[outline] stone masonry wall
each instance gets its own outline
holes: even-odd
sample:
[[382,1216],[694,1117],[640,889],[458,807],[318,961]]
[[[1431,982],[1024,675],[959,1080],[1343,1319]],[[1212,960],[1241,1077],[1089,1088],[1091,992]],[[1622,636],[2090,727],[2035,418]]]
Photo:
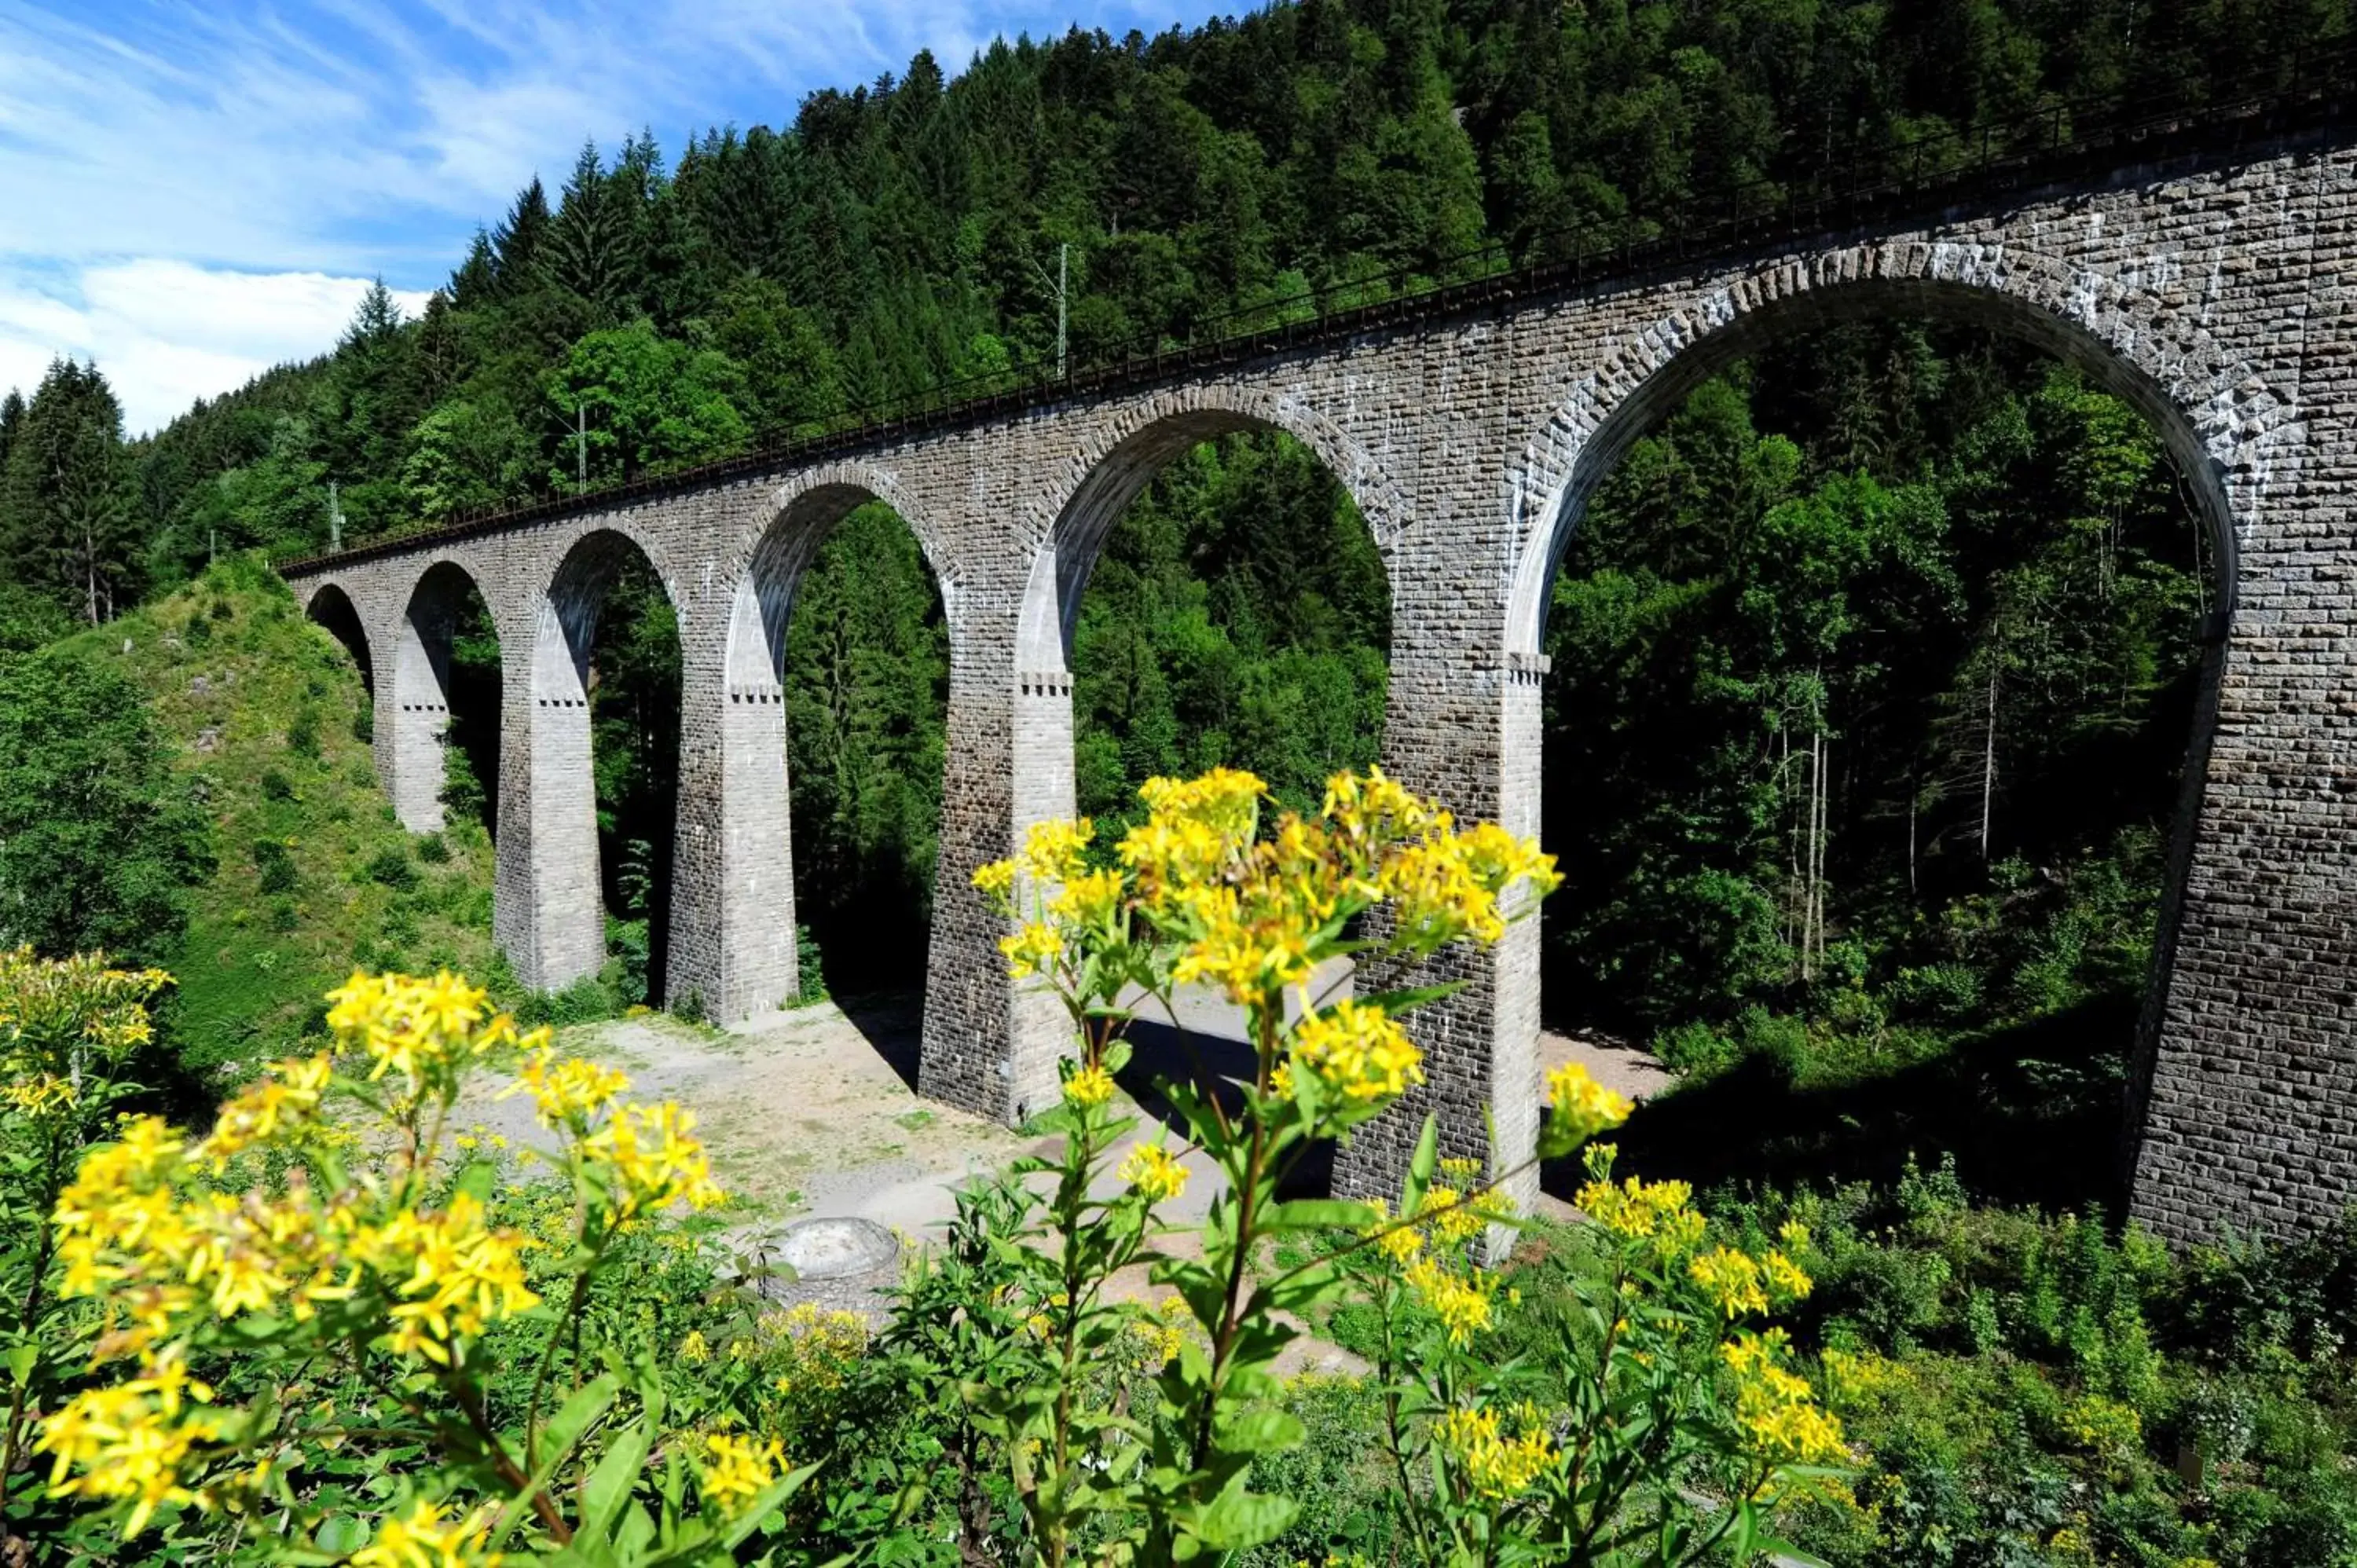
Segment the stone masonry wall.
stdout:
[[[556,986],[597,965],[597,883],[579,676],[602,573],[619,550],[642,552],[678,607],[686,675],[672,991],[743,1018],[792,991],[791,874],[775,658],[797,573],[844,510],[870,496],[891,503],[917,534],[942,585],[952,647],[949,742],[920,1086],[927,1093],[1012,1122],[1049,1103],[1063,1044],[1054,1007],[1007,984],[994,945],[1000,927],[966,883],[976,864],[1007,854],[1028,823],[1073,809],[1071,620],[1106,529],[1159,465],[1203,436],[1243,426],[1290,432],[1351,489],[1388,565],[1394,606],[1386,767],[1460,812],[1534,832],[1539,818],[1541,644],[1550,579],[1587,496],[1629,445],[1713,369],[1779,335],[1878,313],[1946,315],[2015,334],[2084,367],[2151,416],[2193,482],[2218,542],[2224,650],[2187,792],[2185,875],[2173,894],[2131,1138],[2136,1213],[2180,1240],[2232,1225],[2289,1230],[2328,1222],[2357,1194],[2357,561],[2349,499],[2357,467],[2357,188],[2348,148],[2304,145],[2121,175],[2101,188],[2042,192],[1901,231],[1853,233],[1402,326],[1124,393],[875,446],[853,462],[724,482],[433,546],[317,566],[300,585],[341,588],[375,650],[436,635],[410,605],[425,572],[445,562],[479,585],[500,628],[506,675],[496,928],[522,977]],[[1448,1151],[1520,1165],[1538,1124],[1536,925],[1491,951],[1436,961],[1469,985],[1415,1021],[1431,1082],[1342,1155],[1337,1184],[1353,1192],[1393,1186],[1423,1112],[1437,1115]],[[396,798],[414,798],[416,742],[379,745]]]

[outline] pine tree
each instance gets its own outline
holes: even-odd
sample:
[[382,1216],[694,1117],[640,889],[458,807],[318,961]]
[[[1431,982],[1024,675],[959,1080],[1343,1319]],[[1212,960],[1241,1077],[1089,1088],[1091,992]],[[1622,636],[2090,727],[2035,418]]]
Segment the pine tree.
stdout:
[[479,225],[470,243],[467,258],[452,274],[447,292],[451,304],[459,308],[472,308],[489,304],[496,297],[498,264],[490,234]]
[[536,177],[518,197],[509,215],[492,234],[490,243],[494,257],[493,276],[500,297],[508,300],[541,286],[542,252],[553,220],[543,184]]
[[642,157],[628,171],[619,166],[611,177],[604,171],[595,142],[584,143],[542,251],[544,271],[550,281],[592,306],[594,318],[603,323],[614,321],[636,292],[635,223],[623,186],[641,185],[648,176]]
[[121,407],[97,368],[61,359],[53,362],[30,403],[26,404],[10,444],[5,479],[0,479],[0,543],[20,583],[42,592],[95,626],[111,618],[133,591],[143,541],[131,469],[123,447]]

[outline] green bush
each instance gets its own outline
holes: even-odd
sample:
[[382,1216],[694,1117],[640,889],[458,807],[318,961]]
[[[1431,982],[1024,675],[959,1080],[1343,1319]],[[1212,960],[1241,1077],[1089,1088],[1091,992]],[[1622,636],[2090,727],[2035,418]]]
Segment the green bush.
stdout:
[[298,884],[297,869],[286,844],[277,839],[257,839],[251,846],[251,855],[257,873],[260,890],[266,894],[292,892]]
[[415,888],[419,880],[418,873],[404,849],[397,843],[382,848],[365,865],[364,874],[367,879],[397,891],[407,891]]

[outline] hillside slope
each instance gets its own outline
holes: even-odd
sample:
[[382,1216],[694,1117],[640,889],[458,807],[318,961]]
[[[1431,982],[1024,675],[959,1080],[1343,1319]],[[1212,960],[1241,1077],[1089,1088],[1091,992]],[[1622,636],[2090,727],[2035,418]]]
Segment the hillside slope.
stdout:
[[403,832],[375,779],[369,743],[370,705],[360,672],[338,641],[307,618],[285,584],[256,561],[237,558],[214,565],[191,585],[59,647],[118,664],[146,693],[156,725],[175,748],[174,766],[211,819],[219,869],[190,894],[188,929],[167,966],[179,983],[167,1019],[171,1039],[189,1067],[235,1079],[318,1027],[322,995],[358,967],[459,968],[479,978],[503,978],[490,945],[491,851],[488,836],[471,822],[421,840]]

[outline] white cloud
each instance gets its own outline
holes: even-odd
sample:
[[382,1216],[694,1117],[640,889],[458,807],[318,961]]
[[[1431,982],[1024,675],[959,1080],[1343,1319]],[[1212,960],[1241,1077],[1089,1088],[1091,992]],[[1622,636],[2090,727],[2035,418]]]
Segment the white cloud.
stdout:
[[[0,287],[0,384],[30,392],[55,356],[95,359],[124,402],[127,430],[136,434],[157,428],[197,399],[231,390],[274,364],[313,357],[331,347],[350,321],[370,280],[313,273],[252,274],[204,268],[181,261],[152,258],[91,267],[80,272],[70,296]],[[411,315],[425,308],[425,293],[395,291],[396,301]]]
[[0,385],[30,383],[55,353],[95,354],[139,428],[159,424],[195,397],[225,392],[268,364],[330,347],[367,275],[420,291],[446,278],[476,224],[493,222],[534,172],[555,190],[586,136],[611,150],[626,134],[651,126],[674,155],[681,137],[714,124],[785,124],[810,90],[869,81],[929,46],[953,73],[994,34],[1060,35],[1074,18],[1115,33],[1210,15],[1215,0],[231,0],[99,7],[81,0],[0,0]]

